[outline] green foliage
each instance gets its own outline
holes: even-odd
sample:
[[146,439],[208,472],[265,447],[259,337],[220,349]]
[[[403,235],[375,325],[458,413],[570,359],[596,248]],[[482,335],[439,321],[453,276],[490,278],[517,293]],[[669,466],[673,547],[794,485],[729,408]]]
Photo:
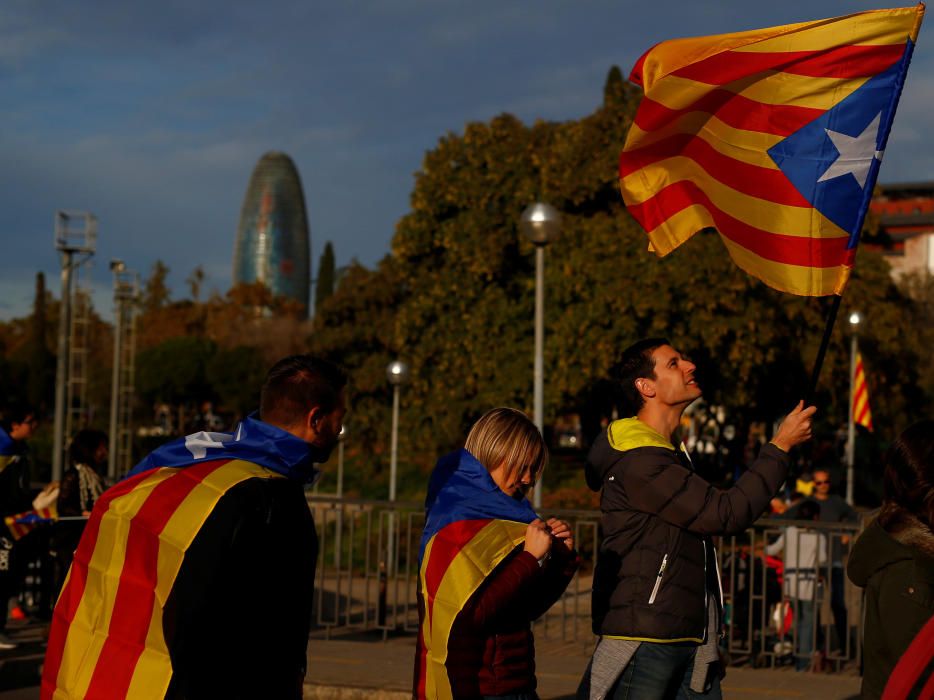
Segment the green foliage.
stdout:
[[211,341],[203,338],[182,336],[166,340],[158,345],[141,351],[137,357],[136,387],[141,397],[149,403],[162,402],[173,404],[183,404],[211,397],[212,393],[207,378],[207,370],[216,352],[216,345]]
[[150,275],[146,280],[144,284],[142,299],[142,306],[145,311],[151,311],[159,309],[167,305],[170,299],[171,294],[166,282],[169,270],[162,260],[158,260],[154,263]]
[[336,271],[334,251],[331,243],[329,240],[325,245],[324,249],[320,258],[315,290],[315,309],[316,313],[320,310],[322,305],[334,292]]
[[224,408],[237,414],[241,417],[258,408],[260,391],[268,365],[259,350],[253,347],[237,346],[229,349],[218,349],[207,365],[206,378],[212,390],[216,394]]
[[[317,317],[311,347],[345,364],[352,371],[356,400],[347,424],[362,468],[382,473],[389,430],[390,391],[384,376],[385,364],[396,355],[411,364],[412,380],[402,391],[400,453],[420,474],[428,471],[438,455],[461,444],[472,420],[493,405],[511,405],[530,412],[532,399],[534,250],[516,228],[523,207],[536,200],[548,201],[563,212],[562,234],[546,249],[546,425],[562,412],[579,411],[593,433],[599,418],[609,412],[605,379],[622,349],[641,336],[663,334],[699,361],[706,398],[725,407],[741,428],[756,419],[771,422],[787,412],[803,394],[823,329],[827,301],[779,294],[736,268],[715,232],[703,232],[663,260],[648,252],[646,235],[627,214],[618,192],[616,163],[640,95],[613,70],[607,78],[604,106],[580,121],[526,125],[508,114],[466,126],[462,135],[449,133],[426,155],[411,197],[411,211],[399,221],[392,243],[392,257],[373,271],[353,268]],[[862,344],[869,371],[874,414],[882,432],[890,435],[922,412],[929,398],[918,389],[918,366],[929,366],[930,350],[904,337],[917,307],[891,281],[887,265],[879,256],[863,250],[843,305],[872,311]],[[846,422],[848,343],[844,322],[835,329],[817,397],[823,428],[831,433]]]

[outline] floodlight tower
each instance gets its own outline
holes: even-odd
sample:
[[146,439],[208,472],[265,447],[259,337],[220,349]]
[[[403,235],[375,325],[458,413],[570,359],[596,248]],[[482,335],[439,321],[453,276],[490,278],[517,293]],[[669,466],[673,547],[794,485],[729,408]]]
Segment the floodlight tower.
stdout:
[[61,479],[63,471],[65,432],[66,392],[69,376],[69,332],[71,328],[71,305],[73,272],[77,266],[92,258],[96,249],[97,218],[89,212],[59,210],[55,216],[54,237],[56,249],[60,252],[62,288],[59,319],[55,404],[52,478],[55,482]]
[[114,342],[108,465],[108,478],[112,481],[128,472],[132,465],[132,437],[131,424],[133,401],[135,390],[135,341],[136,319],[140,297],[140,285],[138,273],[128,270],[122,260],[111,260],[110,267],[113,274],[114,304]]

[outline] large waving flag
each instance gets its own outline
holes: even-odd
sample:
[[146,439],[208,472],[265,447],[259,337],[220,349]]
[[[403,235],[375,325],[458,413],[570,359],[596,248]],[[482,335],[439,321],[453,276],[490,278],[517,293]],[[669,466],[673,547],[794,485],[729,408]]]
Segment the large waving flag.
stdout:
[[476,590],[504,558],[524,541],[527,524],[538,518],[527,500],[517,501],[500,490],[484,467],[465,449],[440,459],[433,473],[426,500],[426,524],[420,548],[420,583],[424,616],[419,631],[416,667],[416,697],[448,700],[453,696],[446,666],[448,642],[456,618]]
[[923,15],[923,4],[916,7],[864,12],[843,17],[723,35],[666,41],[650,49],[637,63],[629,80],[641,85],[645,93],[620,158],[620,184],[627,208],[648,233],[652,248],[663,257],[705,227],[716,228],[736,264],[775,289],[806,296],[842,294],[851,270],[861,230]]
[[862,426],[871,432],[873,430],[871,410],[869,404],[868,390],[861,353],[857,351],[853,381],[853,403],[852,412],[854,423]]

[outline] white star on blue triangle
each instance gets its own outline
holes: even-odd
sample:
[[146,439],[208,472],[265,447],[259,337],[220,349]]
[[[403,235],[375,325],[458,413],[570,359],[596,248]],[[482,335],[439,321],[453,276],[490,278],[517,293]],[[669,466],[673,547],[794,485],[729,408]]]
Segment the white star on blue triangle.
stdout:
[[822,214],[850,234],[849,248],[857,244],[861,225],[877,175],[892,119],[891,109],[902,74],[903,64],[910,54],[910,41],[904,58],[870,80],[821,116],[769,149],[769,155],[800,193]]

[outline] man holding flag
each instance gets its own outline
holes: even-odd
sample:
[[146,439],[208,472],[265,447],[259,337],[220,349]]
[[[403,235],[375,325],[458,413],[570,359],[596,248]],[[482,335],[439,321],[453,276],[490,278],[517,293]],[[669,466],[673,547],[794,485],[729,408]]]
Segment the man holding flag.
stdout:
[[316,478],[315,462],[325,462],[337,442],[345,409],[345,374],[329,362],[303,355],[284,358],[269,371],[261,392],[259,417],[246,417],[233,434],[200,432],[166,444],[149,455],[123,480],[96,501],[53,616],[41,688],[41,698],[158,698],[259,697],[301,699],[317,551],[316,533],[302,487]]

